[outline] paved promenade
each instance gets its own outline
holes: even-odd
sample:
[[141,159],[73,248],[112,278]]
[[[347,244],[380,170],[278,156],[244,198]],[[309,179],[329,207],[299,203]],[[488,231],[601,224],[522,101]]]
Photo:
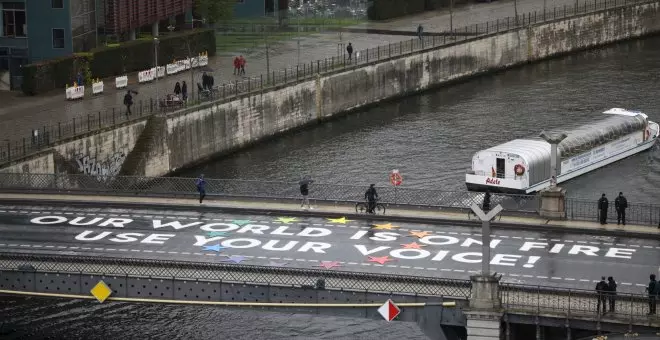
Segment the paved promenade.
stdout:
[[[0,93],[0,118],[3,122],[0,132],[5,138],[14,139],[29,136],[31,129],[55,124],[60,121],[70,121],[74,118],[102,112],[112,112],[112,108],[123,109],[121,105],[124,92],[113,90],[114,79],[106,80],[106,91],[103,95],[88,97],[81,101],[69,102],[64,100],[64,89],[48,94],[35,97],[26,97],[12,93]],[[304,36],[300,42],[300,58],[298,59],[297,40],[291,40],[277,43],[269,49],[270,71],[276,70],[295,65],[299,61],[305,63],[338,55],[340,47],[350,41],[355,47],[355,51],[410,39],[410,36],[391,36],[354,33],[329,33]],[[239,54],[245,55],[247,60],[247,76],[258,76],[267,70],[266,64],[265,47],[228,53],[211,59],[209,65],[214,71],[215,83],[220,84],[242,79],[232,74],[232,57]],[[498,1],[491,3],[475,3],[455,9],[453,23],[454,27],[462,27],[514,15],[513,1]],[[449,29],[449,12],[444,10],[378,23],[368,23],[356,27],[414,31],[419,23],[423,24],[426,32],[439,32]],[[145,104],[152,98],[156,98],[157,84],[136,85],[136,75],[132,74],[129,79],[130,88],[140,92],[134,99],[138,106],[141,99]],[[161,96],[172,91],[175,82],[184,80],[190,84],[190,73],[182,73],[159,81],[158,92]],[[543,11],[543,0],[519,0],[518,5],[518,14],[533,11]],[[548,1],[548,7],[574,4],[573,0]],[[194,83],[200,82],[201,74],[196,74]]]

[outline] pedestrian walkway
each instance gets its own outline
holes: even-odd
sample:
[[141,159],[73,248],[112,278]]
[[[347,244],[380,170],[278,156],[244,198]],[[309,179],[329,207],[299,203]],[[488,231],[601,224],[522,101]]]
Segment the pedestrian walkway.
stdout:
[[[246,75],[256,77],[267,72],[335,56],[341,56],[346,43],[350,41],[355,47],[355,51],[410,39],[410,36],[391,36],[360,33],[342,33],[334,32],[309,35],[296,39],[281,42],[269,47],[267,54],[265,47],[251,50],[237,51],[210,58],[209,66],[213,71],[216,85],[242,79],[232,74],[232,57],[243,53],[247,58]],[[0,118],[3,122],[0,133],[6,139],[16,140],[30,135],[32,130],[54,125],[58,122],[68,122],[88,115],[123,109],[122,104],[124,91],[114,90],[114,78],[106,80],[106,90],[104,94],[73,102],[64,100],[64,88],[47,95],[27,97],[13,93],[0,93]],[[453,27],[462,27],[514,15],[513,1],[499,1],[492,3],[475,3],[455,9],[453,13]],[[158,93],[160,97],[172,92],[176,82],[187,81],[190,91],[196,91],[196,83],[201,81],[201,72],[187,72],[164,78],[151,84],[137,85],[136,74],[130,74],[128,87],[140,93],[134,97],[135,105],[145,104]],[[408,30],[414,32],[418,24],[424,25],[424,32],[449,30],[449,13],[446,9],[379,23],[362,24],[355,26],[399,30]],[[544,1],[540,0],[518,0],[518,14],[536,10],[542,10]],[[574,4],[574,1],[558,0],[552,2],[552,6],[562,6],[566,4]]]
[[[613,224],[601,225],[595,222],[591,222],[567,220],[549,220],[533,215],[523,216],[503,216],[494,221],[508,227],[547,232],[551,230],[569,233],[604,235],[613,234],[620,234],[629,237],[641,237],[660,238],[660,229],[654,227],[634,225],[618,226]],[[289,200],[267,201],[244,199],[209,197],[202,206],[206,208],[218,208],[242,210],[252,213],[270,214],[275,213],[283,215],[304,213],[325,216],[356,216],[355,206],[342,203],[318,202],[311,200],[313,210],[304,210],[300,208],[299,202],[293,202]],[[154,208],[175,208],[188,207],[195,209],[200,207],[198,201],[192,194],[190,198],[174,198],[118,196],[72,195],[14,194],[6,193],[0,200],[0,204],[4,200],[24,200],[28,202],[62,202],[95,204],[102,207],[104,203],[113,204],[128,204],[145,208],[150,205]],[[396,206],[387,210],[385,215],[364,215],[364,218],[393,219],[407,219],[420,221],[420,223],[459,224],[479,222],[475,215],[455,210],[444,210],[440,208],[406,207]]]

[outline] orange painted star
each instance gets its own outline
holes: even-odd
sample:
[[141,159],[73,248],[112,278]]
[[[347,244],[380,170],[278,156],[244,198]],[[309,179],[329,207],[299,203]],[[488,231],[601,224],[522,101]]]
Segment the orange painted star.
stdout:
[[431,235],[432,233],[428,231],[412,231],[410,232],[411,236],[415,236],[419,238],[422,238]]
[[382,265],[390,261],[393,261],[393,259],[390,259],[389,256],[376,257],[370,256],[368,262],[376,262]]
[[406,244],[402,244],[400,245],[404,248],[402,249],[422,249],[420,248],[425,246],[426,245],[421,245],[415,242],[411,242],[413,243]]
[[399,228],[399,226],[395,226],[390,223],[386,223],[388,224],[375,224],[371,227],[374,229],[387,230],[391,230],[397,228]]

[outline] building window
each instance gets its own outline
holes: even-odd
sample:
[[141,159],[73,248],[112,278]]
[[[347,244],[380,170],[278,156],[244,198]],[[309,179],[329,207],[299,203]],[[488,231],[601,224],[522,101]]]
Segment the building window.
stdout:
[[26,37],[26,26],[25,3],[21,2],[2,2],[2,36],[9,37]]
[[53,48],[57,49],[61,49],[65,47],[65,36],[64,29],[60,28],[55,28],[57,29],[52,29],[52,40]]
[[64,0],[51,0],[51,7],[54,9],[63,9],[64,7]]

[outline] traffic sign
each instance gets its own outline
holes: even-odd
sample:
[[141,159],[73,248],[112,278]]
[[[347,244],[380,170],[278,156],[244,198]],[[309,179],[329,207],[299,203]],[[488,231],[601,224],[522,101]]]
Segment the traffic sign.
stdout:
[[102,303],[112,294],[112,290],[107,286],[103,280],[101,280],[91,289],[91,293],[98,301]]
[[388,299],[382,306],[378,308],[378,312],[383,318],[389,322],[393,320],[399,315],[401,311],[400,311],[399,307],[394,304],[391,299]]
[[402,176],[401,175],[398,170],[394,169],[390,174],[389,179],[390,179],[390,183],[394,186],[399,186],[402,184],[403,180]]

